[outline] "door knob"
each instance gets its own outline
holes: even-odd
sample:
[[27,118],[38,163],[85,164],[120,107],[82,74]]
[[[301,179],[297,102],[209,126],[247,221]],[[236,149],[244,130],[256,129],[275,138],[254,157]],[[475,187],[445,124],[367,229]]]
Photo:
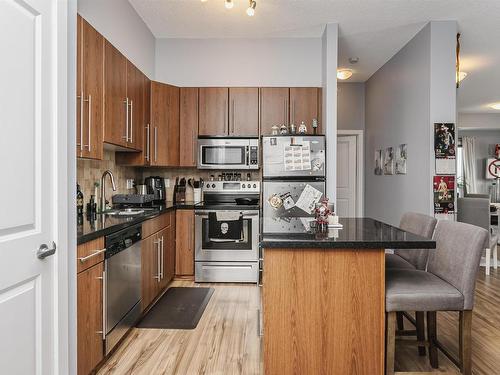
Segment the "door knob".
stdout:
[[56,251],[56,245],[54,241],[52,241],[52,247],[50,248],[45,244],[40,245],[40,246],[37,252],[37,256],[38,258],[43,260],[44,259],[47,257],[52,256]]

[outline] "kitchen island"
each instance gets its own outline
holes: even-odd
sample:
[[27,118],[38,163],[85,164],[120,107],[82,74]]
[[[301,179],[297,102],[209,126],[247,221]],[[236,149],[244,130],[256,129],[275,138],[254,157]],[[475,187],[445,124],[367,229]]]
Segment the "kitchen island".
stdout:
[[435,249],[436,242],[410,233],[370,218],[349,218],[339,220],[344,228],[318,232],[307,230],[305,225],[296,227],[293,233],[262,233],[260,246],[264,251],[263,293],[264,355],[265,375],[310,374],[338,375],[353,374],[382,375],[384,370],[385,310],[385,248],[414,249]]

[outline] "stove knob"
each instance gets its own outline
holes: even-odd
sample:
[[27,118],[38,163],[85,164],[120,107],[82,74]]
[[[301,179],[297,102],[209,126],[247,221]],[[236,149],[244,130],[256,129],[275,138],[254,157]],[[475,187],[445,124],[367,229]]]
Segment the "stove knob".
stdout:
[[245,188],[247,186],[244,184],[242,184],[242,188]]
[[255,184],[253,184],[253,188],[256,188],[258,186]]
[[214,184],[212,184],[212,188],[215,188],[217,186]]

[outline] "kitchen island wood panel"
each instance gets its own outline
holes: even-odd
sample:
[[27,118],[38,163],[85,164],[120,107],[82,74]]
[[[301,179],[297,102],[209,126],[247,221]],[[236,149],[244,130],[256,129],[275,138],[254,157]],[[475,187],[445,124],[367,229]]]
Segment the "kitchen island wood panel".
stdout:
[[337,249],[333,251],[309,248],[299,249],[286,249],[272,248],[265,251],[263,294],[264,348],[264,366],[266,375],[307,374],[341,375],[352,374],[381,375],[384,371],[384,324],[385,320],[384,301],[384,275],[385,260],[384,249],[361,250],[353,249]]

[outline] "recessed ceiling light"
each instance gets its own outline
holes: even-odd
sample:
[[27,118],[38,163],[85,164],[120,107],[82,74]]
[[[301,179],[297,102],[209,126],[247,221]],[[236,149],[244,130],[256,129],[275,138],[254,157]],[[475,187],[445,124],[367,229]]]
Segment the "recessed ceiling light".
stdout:
[[359,61],[359,58],[357,57],[349,57],[348,61],[350,62],[348,63],[355,64]]
[[349,79],[352,75],[353,73],[351,69],[339,69],[337,72],[337,78],[341,80],[345,80]]
[[225,7],[228,9],[232,9],[234,5],[233,1],[231,0],[225,0]]
[[490,108],[497,110],[500,110],[500,102],[498,103],[494,103],[490,105]]

